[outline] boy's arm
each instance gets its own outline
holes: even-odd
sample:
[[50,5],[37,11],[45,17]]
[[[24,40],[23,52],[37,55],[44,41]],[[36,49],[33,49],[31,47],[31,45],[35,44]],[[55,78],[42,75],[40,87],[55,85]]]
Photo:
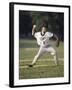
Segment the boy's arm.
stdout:
[[57,35],[55,34],[53,35],[56,40],[56,47],[59,47],[59,39]]
[[36,28],[36,25],[33,25],[32,32],[32,36],[34,36]]

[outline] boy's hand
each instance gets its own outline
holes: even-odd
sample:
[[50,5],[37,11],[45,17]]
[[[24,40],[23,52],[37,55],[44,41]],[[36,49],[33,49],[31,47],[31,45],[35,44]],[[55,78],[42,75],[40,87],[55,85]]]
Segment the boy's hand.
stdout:
[[33,29],[37,28],[36,27],[36,25],[33,25]]

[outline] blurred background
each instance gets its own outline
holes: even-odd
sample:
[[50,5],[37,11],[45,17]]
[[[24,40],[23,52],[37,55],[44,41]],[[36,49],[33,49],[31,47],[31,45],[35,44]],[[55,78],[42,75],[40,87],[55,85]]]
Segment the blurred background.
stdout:
[[21,40],[21,38],[32,38],[31,31],[32,33],[32,25],[35,24],[37,25],[37,29],[35,30],[40,31],[40,25],[43,19],[47,24],[48,26],[48,31],[55,33],[59,36],[60,40],[63,41],[64,39],[64,13],[52,12],[42,12],[38,11],[40,12],[36,11],[21,11],[23,10],[19,11],[19,32],[20,36],[19,34]]

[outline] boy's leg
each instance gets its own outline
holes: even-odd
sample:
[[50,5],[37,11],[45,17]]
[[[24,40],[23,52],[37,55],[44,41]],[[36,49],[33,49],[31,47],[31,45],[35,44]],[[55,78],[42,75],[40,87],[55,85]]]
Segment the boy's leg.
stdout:
[[51,46],[47,48],[46,51],[49,52],[50,52],[54,59],[55,64],[57,65],[58,63],[58,56],[56,50]]
[[32,65],[36,64],[37,61],[42,55],[45,51],[43,47],[40,47],[40,48],[37,54],[34,58],[31,65],[28,66],[34,66]]
[[52,53],[50,54],[53,55],[55,64],[58,65],[58,57],[57,52]]

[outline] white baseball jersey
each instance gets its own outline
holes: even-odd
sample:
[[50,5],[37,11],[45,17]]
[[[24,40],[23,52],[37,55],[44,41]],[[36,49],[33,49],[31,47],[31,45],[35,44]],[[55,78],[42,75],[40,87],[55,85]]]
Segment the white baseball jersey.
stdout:
[[38,45],[42,46],[46,46],[50,44],[49,41],[50,38],[53,37],[53,33],[49,32],[47,32],[43,35],[41,35],[41,32],[36,32],[34,35],[34,36],[37,40]]

